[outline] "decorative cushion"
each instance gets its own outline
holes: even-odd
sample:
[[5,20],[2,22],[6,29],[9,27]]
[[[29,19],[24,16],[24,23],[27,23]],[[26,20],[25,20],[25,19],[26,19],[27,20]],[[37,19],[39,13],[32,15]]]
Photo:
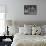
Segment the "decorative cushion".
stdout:
[[32,27],[32,35],[37,35],[41,34],[41,28],[38,26],[34,27]]
[[31,29],[30,28],[20,27],[19,28],[19,33],[22,34],[30,35],[31,33]]

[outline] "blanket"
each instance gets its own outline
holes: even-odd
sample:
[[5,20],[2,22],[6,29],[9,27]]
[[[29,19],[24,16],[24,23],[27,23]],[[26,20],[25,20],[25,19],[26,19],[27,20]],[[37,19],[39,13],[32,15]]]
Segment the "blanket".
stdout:
[[15,35],[12,43],[11,46],[46,46],[46,36],[34,35],[22,35],[19,34]]

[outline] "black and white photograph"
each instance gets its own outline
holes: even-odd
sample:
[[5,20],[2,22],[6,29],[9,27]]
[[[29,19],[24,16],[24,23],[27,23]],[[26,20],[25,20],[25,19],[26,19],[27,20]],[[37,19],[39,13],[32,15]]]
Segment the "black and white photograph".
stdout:
[[27,15],[37,15],[37,5],[24,5],[24,14]]

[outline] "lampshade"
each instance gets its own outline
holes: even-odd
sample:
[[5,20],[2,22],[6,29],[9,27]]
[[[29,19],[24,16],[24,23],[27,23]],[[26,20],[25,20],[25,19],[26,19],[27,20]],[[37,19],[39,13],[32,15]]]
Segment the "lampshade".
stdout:
[[12,20],[6,20],[6,25],[8,26],[12,26]]

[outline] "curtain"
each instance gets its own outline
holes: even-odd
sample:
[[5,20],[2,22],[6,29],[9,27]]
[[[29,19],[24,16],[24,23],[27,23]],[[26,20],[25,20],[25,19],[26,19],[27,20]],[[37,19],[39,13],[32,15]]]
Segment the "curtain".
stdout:
[[5,30],[5,6],[1,5],[0,6],[0,36],[4,34],[3,33]]

